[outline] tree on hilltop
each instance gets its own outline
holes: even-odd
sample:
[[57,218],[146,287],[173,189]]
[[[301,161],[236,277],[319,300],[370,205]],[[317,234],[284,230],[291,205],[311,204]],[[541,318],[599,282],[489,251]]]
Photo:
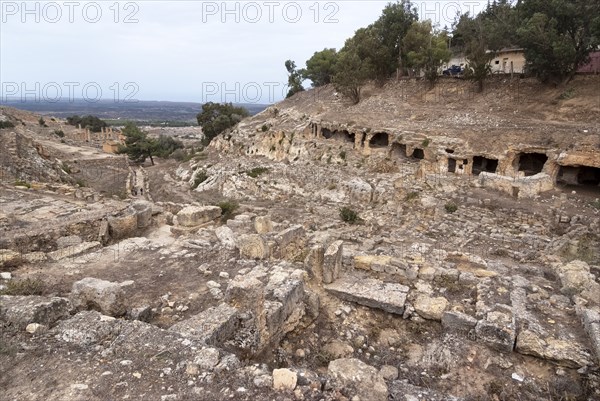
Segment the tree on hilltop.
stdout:
[[202,105],[202,112],[198,113],[197,116],[198,125],[201,126],[207,142],[208,144],[215,137],[226,130],[234,126],[238,123],[245,117],[249,116],[249,112],[245,108],[233,106],[232,103],[224,103],[222,104],[209,102]]
[[450,59],[451,54],[447,45],[447,34],[444,32],[435,32],[430,21],[425,21],[421,22],[415,21],[404,37],[403,45],[407,52],[407,64],[409,67],[424,71],[426,79],[433,85],[439,76],[439,70],[442,64]]
[[288,78],[288,84],[289,90],[286,96],[288,98],[294,95],[294,94],[305,90],[302,84],[304,72],[302,69],[298,70],[294,61],[290,60],[285,60],[285,66],[287,71],[289,75]]
[[326,85],[332,83],[332,78],[335,72],[335,67],[338,55],[335,48],[326,49],[323,50],[315,53],[310,59],[306,61],[306,69],[302,70],[303,77],[312,81],[312,86],[317,87]]

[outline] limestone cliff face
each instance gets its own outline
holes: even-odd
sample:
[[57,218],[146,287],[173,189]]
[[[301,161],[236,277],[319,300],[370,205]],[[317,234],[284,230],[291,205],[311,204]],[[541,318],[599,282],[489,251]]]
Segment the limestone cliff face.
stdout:
[[0,153],[0,167],[3,173],[3,178],[7,181],[14,179],[26,181],[56,181],[60,180],[60,174],[56,168],[57,166],[56,161],[51,159],[43,146],[18,130],[4,130],[0,131],[0,140],[4,149]]
[[[441,98],[412,82],[392,83],[382,89],[368,88],[367,95],[358,105],[349,105],[330,87],[318,88],[298,94],[241,123],[232,131],[214,140],[211,145],[212,149],[230,157],[249,155],[287,163],[314,161],[329,163],[347,159],[350,153],[362,162],[387,160],[398,166],[401,171],[412,170],[411,163],[417,163],[416,177],[421,178],[433,174],[453,174],[478,178],[480,184],[504,191],[518,197],[533,197],[560,184],[596,187],[600,184],[600,148],[599,109],[593,93],[586,88],[598,77],[580,77],[574,82],[580,92],[578,121],[571,121],[564,110],[573,110],[555,99],[555,93],[528,80],[516,82],[492,82],[490,93],[470,94],[460,102],[452,96]],[[468,83],[454,80],[441,82],[438,89],[458,96],[468,88]],[[515,90],[519,91],[519,98],[512,97]]]

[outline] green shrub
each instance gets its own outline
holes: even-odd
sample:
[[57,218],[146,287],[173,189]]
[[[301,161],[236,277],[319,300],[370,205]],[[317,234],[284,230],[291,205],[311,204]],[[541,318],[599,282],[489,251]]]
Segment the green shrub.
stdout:
[[361,220],[357,212],[352,209],[348,207],[343,207],[339,209],[339,213],[341,220],[347,223],[351,224],[355,224],[357,223]]
[[572,87],[561,93],[558,97],[559,100],[567,100],[573,98],[575,94],[575,89]]
[[74,126],[82,125],[81,126],[82,129],[89,128],[93,132],[101,132],[102,128],[107,128],[107,123],[97,117],[89,115],[81,117],[77,115],[73,116],[67,117],[67,124]]
[[72,172],[71,168],[70,167],[67,163],[62,163],[62,167],[61,165],[62,170],[66,172],[67,174],[71,174]]
[[221,209],[222,216],[222,220],[225,221],[229,220],[233,215],[235,211],[239,208],[239,204],[238,203],[234,201],[227,200],[219,203],[218,204],[218,205]]
[[53,134],[61,138],[63,138],[65,135],[63,131],[61,130],[55,130],[54,129]]
[[446,206],[444,206],[447,213],[453,213],[457,211],[458,207],[455,203],[451,202],[449,202],[444,205]]
[[342,160],[346,160],[346,153],[345,151],[341,151],[339,154],[339,156]]
[[428,139],[424,139],[421,145],[422,145],[423,148],[429,147],[427,146],[430,144],[430,140]]
[[265,132],[269,130],[269,127],[265,124],[263,124],[261,128],[261,131],[264,132]]
[[86,187],[86,185],[85,181],[81,179],[77,179],[76,182],[76,184],[80,187]]
[[0,294],[5,295],[42,295],[44,291],[44,284],[42,280],[38,279],[27,278],[22,280],[12,280],[7,283],[6,287]]
[[0,121],[0,129],[7,128],[14,128],[15,126],[12,122],[8,121]]
[[159,135],[158,139],[154,142],[155,150],[154,154],[162,158],[166,158],[170,156],[174,151],[184,148],[184,144],[180,141],[170,136],[163,135]]
[[251,177],[254,178],[256,178],[261,175],[268,172],[269,170],[268,168],[262,167],[257,167],[250,170],[246,171],[246,174]]
[[595,209],[600,209],[600,200],[596,200],[590,203],[592,207],[597,208]]
[[38,121],[39,125],[42,126],[46,126],[45,120],[41,117],[40,117]]
[[196,189],[199,185],[207,180],[209,176],[208,175],[204,170],[202,170],[197,173],[194,179],[194,182],[192,186],[192,189]]

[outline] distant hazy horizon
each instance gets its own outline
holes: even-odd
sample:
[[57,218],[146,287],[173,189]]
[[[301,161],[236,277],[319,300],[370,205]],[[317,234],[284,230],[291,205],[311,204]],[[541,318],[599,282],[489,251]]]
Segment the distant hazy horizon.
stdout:
[[[204,103],[208,101],[259,104],[269,104],[283,99],[287,91],[287,73],[284,66],[285,59],[293,59],[300,68],[314,52],[327,48],[341,48],[346,40],[358,29],[376,21],[388,1],[315,1],[311,2],[273,1],[146,1],[80,2],[2,1],[0,31],[0,99],[12,96],[51,100],[81,98],[92,99],[108,99],[120,103],[130,99]],[[457,12],[477,12],[487,5],[487,1],[415,1],[422,19],[430,19],[441,28],[449,27]]]

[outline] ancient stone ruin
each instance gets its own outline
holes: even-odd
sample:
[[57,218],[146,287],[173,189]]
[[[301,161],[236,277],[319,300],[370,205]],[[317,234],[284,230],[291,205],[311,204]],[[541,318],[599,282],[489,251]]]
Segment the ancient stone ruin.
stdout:
[[[460,105],[431,103],[418,82],[401,82],[373,89],[359,105],[349,106],[328,87],[307,91],[274,105],[214,139],[208,147],[187,161],[158,160],[155,166],[130,164],[124,157],[103,152],[97,144],[63,143],[51,133],[62,122],[36,125],[37,115],[0,107],[2,118],[25,123],[16,129],[1,129],[0,173],[0,398],[8,400],[400,400],[407,401],[600,400],[600,135],[594,77],[578,78],[578,117],[573,120],[569,101],[553,105],[554,95],[525,80],[518,96],[536,97],[540,103],[521,105],[503,101],[514,83],[498,83],[490,95]],[[457,92],[468,83],[451,80],[440,83]]]

